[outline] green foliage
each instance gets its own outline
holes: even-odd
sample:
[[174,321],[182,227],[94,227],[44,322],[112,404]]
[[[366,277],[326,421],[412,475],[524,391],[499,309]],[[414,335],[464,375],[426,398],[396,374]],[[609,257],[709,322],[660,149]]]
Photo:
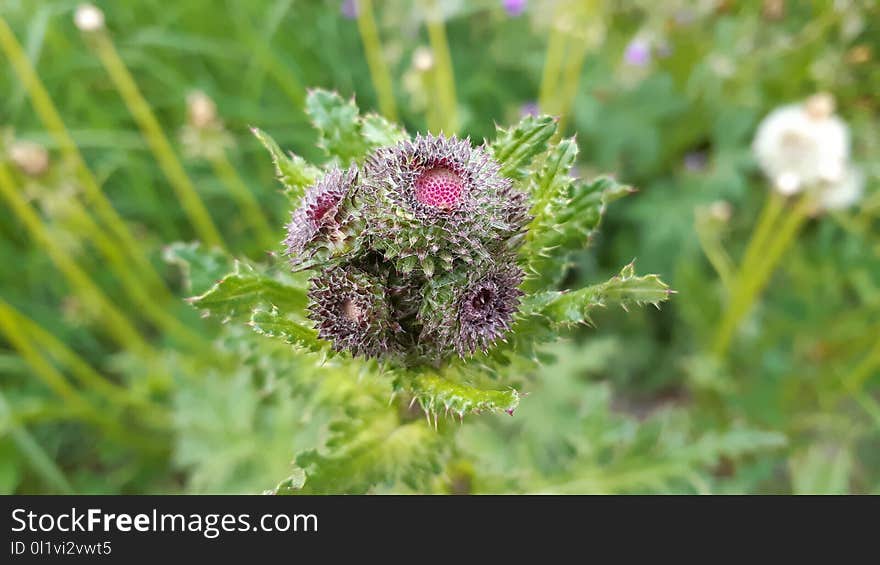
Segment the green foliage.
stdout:
[[[0,161],[56,242],[144,337],[143,351],[120,346],[89,299],[65,280],[10,206],[0,206],[1,301],[35,322],[77,357],[73,360],[19,323],[15,340],[0,332],[0,493],[304,492],[445,492],[880,493],[880,393],[878,189],[878,8],[876,2],[785,3],[785,13],[773,15],[760,2],[691,6],[682,14],[680,1],[607,3],[588,25],[565,12],[575,39],[588,29],[604,39],[587,53],[581,73],[571,64],[559,88],[540,84],[554,68],[547,46],[560,37],[551,0],[532,0],[523,16],[511,18],[496,1],[443,3],[456,100],[440,100],[450,89],[442,74],[424,70],[424,13],[410,1],[373,2],[400,126],[368,111],[378,107],[356,22],[341,17],[338,2],[211,2],[103,2],[109,33],[163,131],[187,155],[186,95],[198,88],[216,101],[225,158],[277,234],[306,189],[334,165],[359,164],[369,152],[445,121],[437,112],[455,103],[462,138],[482,139],[516,186],[534,196],[534,219],[520,259],[529,267],[522,313],[507,343],[477,357],[414,374],[331,354],[304,317],[306,282],[252,234],[248,219],[212,162],[183,163],[228,248],[215,251],[193,242],[194,230],[100,61],[70,21],[72,3],[6,2],[1,14],[20,42],[104,195],[132,235],[133,246],[119,255],[140,281],[132,254],[147,258],[178,299],[149,284],[158,312],[178,328],[169,332],[131,296],[103,252],[122,245],[39,113],[11,64],[0,76]],[[735,335],[728,356],[714,357],[708,345],[731,295],[723,273],[735,271],[768,193],[749,146],[757,123],[769,111],[819,91],[831,92],[851,129],[852,158],[867,174],[865,199],[851,209],[810,218]],[[35,141],[49,148],[49,173],[30,178],[9,157],[13,140]],[[85,403],[73,404],[49,388],[16,344],[25,339]],[[656,300],[666,289],[655,277],[618,274],[635,257],[643,273],[657,273],[680,294],[661,310],[604,308]],[[538,91],[562,98],[571,90],[570,110],[539,103],[561,119],[526,116]],[[647,38],[651,56],[644,65],[626,60],[627,45],[634,37]],[[305,84],[332,85],[340,94],[303,88]],[[83,229],[91,216],[99,229]],[[69,214],[78,203],[86,215]]]

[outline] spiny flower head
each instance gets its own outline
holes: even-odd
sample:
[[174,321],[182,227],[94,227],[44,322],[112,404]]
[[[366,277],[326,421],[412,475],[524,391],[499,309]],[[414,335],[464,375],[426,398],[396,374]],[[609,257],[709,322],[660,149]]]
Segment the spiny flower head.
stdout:
[[291,220],[287,226],[287,236],[284,241],[285,251],[294,267],[297,267],[320,251],[332,249],[342,243],[346,237],[343,231],[347,218],[347,200],[354,190],[359,173],[354,167],[344,171],[335,168],[327,173],[305,193],[302,203],[292,214]]
[[430,278],[438,266],[450,271],[456,263],[469,263],[489,261],[511,236],[522,231],[528,219],[525,195],[513,189],[511,181],[499,174],[499,166],[482,147],[473,148],[468,140],[429,135],[420,135],[395,146],[379,149],[366,160],[363,199],[364,232],[374,248],[380,251],[405,273],[417,268]]
[[353,266],[336,266],[327,268],[312,278],[309,293],[309,318],[314,321],[320,338],[331,341],[336,351],[350,351],[354,356],[377,357],[393,352],[394,336],[402,330],[394,317],[389,303],[386,299],[384,285],[381,280]]
[[523,270],[513,263],[490,266],[464,275],[454,275],[445,280],[433,281],[427,285],[426,297],[419,315],[424,325],[419,340],[423,350],[436,350],[442,353],[453,351],[464,357],[479,350],[485,351],[510,330],[523,293],[519,288],[524,276]]

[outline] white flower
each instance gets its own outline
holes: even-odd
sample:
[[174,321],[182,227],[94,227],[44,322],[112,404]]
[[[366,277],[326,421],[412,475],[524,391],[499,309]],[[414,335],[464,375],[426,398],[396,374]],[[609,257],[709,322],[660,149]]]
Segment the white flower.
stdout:
[[758,127],[752,148],[760,167],[773,184],[774,188],[784,194],[789,195],[821,183],[839,183],[846,174],[850,150],[849,132],[845,123],[834,115],[834,100],[829,94],[818,94],[801,103],[781,107],[771,112]]
[[76,9],[74,17],[74,22],[77,28],[84,32],[94,32],[103,29],[104,25],[104,14],[99,8],[91,4],[81,4]]
[[839,210],[847,208],[857,203],[861,198],[864,190],[865,182],[865,177],[863,172],[857,168],[849,165],[844,172],[843,176],[837,183],[830,183],[822,187],[819,193],[819,206],[824,210]]
[[208,95],[201,91],[193,91],[187,97],[187,107],[189,120],[192,126],[198,128],[205,128],[209,127],[215,123],[217,119],[217,108],[215,103]]

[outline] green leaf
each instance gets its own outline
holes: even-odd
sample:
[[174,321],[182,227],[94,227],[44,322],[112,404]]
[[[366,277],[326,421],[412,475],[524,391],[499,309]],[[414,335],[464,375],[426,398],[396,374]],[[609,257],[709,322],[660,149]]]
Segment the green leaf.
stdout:
[[383,117],[376,114],[368,114],[362,118],[361,132],[368,145],[372,148],[394,145],[408,137],[405,131],[401,127],[394,123],[390,122]]
[[424,488],[427,481],[441,470],[440,461],[448,447],[447,434],[439,433],[421,420],[401,424],[394,411],[386,409],[369,415],[368,419],[347,419],[335,423],[332,428],[333,436],[328,443],[326,452],[307,450],[296,457],[296,464],[305,469],[307,477],[302,492],[315,494],[332,493],[346,493],[359,494],[367,492],[376,484],[392,484],[401,480],[412,488]]
[[555,134],[557,127],[557,120],[549,115],[524,117],[517,125],[507,129],[497,128],[497,137],[489,146],[490,151],[501,166],[501,173],[509,178],[518,179],[524,178],[528,173],[527,167],[535,156],[546,150],[548,141]]
[[227,319],[250,314],[258,306],[275,306],[286,312],[301,312],[307,304],[306,292],[300,288],[283,283],[264,274],[259,273],[252,268],[237,261],[235,270],[224,277],[203,294],[187,299],[192,304],[209,315],[220,316]]
[[277,177],[284,187],[284,191],[290,200],[297,203],[307,188],[316,182],[321,174],[320,169],[306,162],[302,157],[292,154],[288,155],[284,153],[278,145],[268,134],[257,128],[252,128],[252,132],[270,153],[276,172]]
[[233,260],[224,252],[218,249],[206,249],[198,242],[187,243],[183,242],[174,242],[164,248],[162,256],[164,261],[171,265],[177,266],[181,271],[185,290],[189,295],[200,294],[205,292],[233,267]]
[[325,349],[326,343],[319,339],[315,330],[291,319],[280,313],[276,307],[269,311],[261,310],[255,310],[252,315],[249,324],[254,331],[265,336],[280,339],[290,344],[315,352]]
[[635,276],[634,264],[630,263],[621,270],[620,274],[603,283],[573,291],[553,291],[535,294],[528,297],[523,303],[522,311],[524,315],[543,315],[555,326],[562,326],[583,323],[591,323],[590,312],[597,307],[605,307],[612,304],[617,304],[626,309],[632,306],[651,304],[658,306],[660,302],[666,301],[673,291],[656,275]]
[[485,389],[438,375],[418,374],[399,379],[397,384],[410,393],[426,413],[432,415],[436,419],[438,414],[453,414],[462,417],[466,414],[485,412],[504,412],[512,414],[518,405],[520,397],[515,389],[501,390]]
[[344,167],[360,160],[368,150],[368,146],[361,132],[362,123],[359,115],[359,111],[353,99],[346,101],[337,93],[321,89],[310,90],[306,100],[306,112],[319,134],[318,144],[329,156],[337,158]]

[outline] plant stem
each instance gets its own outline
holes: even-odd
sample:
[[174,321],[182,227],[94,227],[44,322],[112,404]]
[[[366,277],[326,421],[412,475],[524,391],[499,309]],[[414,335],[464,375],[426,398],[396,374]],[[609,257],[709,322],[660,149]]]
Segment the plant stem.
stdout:
[[135,239],[102,191],[65,126],[46,89],[6,21],[0,16],[0,45],[12,64],[14,70],[30,96],[34,109],[48,131],[52,136],[65,158],[74,165],[77,177],[85,191],[88,201],[94,208],[99,218],[122,244],[126,252],[133,261],[133,267],[139,271],[144,281],[148,281],[156,288],[164,288],[164,283],[152,267]]
[[15,214],[23,223],[33,239],[37,241],[85,304],[95,308],[100,315],[100,319],[107,327],[109,336],[118,342],[121,347],[144,353],[149,352],[150,348],[127,318],[109,301],[101,290],[71,258],[67,252],[58,245],[36,213],[18,192],[5,164],[0,163],[0,192],[7,201]]
[[559,25],[559,13],[562,7],[557,7],[557,13],[551,25],[551,32],[548,43],[539,94],[539,107],[542,112],[552,113],[556,112],[559,81],[565,50],[567,35],[561,29]]
[[149,104],[142,95],[134,79],[121,58],[108,34],[102,30],[89,35],[93,42],[98,56],[133,117],[138,124],[159,165],[175,192],[180,204],[199,236],[206,245],[225,248],[222,238],[206,209],[195,187],[189,178],[162,129]]
[[426,23],[431,47],[434,56],[435,66],[435,76],[434,85],[437,93],[441,120],[443,125],[442,129],[447,135],[457,132],[459,125],[458,121],[455,82],[450,52],[441,11],[437,0],[427,0],[427,19]]
[[744,252],[737,275],[738,278],[742,278],[754,267],[762,253],[766,250],[768,238],[771,234],[779,217],[785,206],[785,198],[773,189],[768,196],[763,207],[756,225]]
[[390,120],[394,121],[398,120],[392,81],[389,70],[384,58],[371,0],[358,0],[358,10],[357,23],[364,48],[371,77],[377,96],[381,113]]
[[[14,420],[9,423],[9,434],[19,451],[25,458],[36,473],[42,477],[44,481],[58,492],[64,494],[73,494],[74,490],[62,472],[52,459],[25,429],[16,424]],[[0,419],[6,420],[10,413],[8,403],[1,389],[0,391]]]
[[120,438],[125,438],[129,436],[118,421],[99,411],[80,394],[64,377],[58,370],[42,357],[30,341],[20,332],[15,320],[8,310],[0,308],[0,331],[5,334],[8,341],[18,350],[22,357],[33,370],[35,375],[54,393],[64,400],[65,404],[76,410],[80,411],[85,419],[93,422],[111,435]]
[[808,218],[814,202],[807,196],[803,196],[789,213],[777,230],[771,232],[764,239],[766,245],[754,253],[763,253],[763,260],[756,265],[752,265],[746,270],[742,270],[736,282],[735,292],[718,328],[713,345],[713,353],[720,358],[726,355],[734,334],[744,316],[749,312],[758,295],[765,286],[779,261],[795,239],[801,228]]
[[45,329],[1,299],[0,300],[0,312],[5,312],[25,334],[29,334],[30,338],[41,350],[52,356],[69,369],[83,386],[117,405],[130,405],[143,410],[142,417],[162,427],[168,427],[168,415],[163,407],[144,398],[134,395],[130,390],[111,381],[99,373],[71,349]]
[[259,237],[262,245],[271,248],[276,246],[278,238],[273,233],[269,222],[261,209],[258,201],[230,162],[226,153],[224,152],[212,158],[211,163],[215,173],[225,184],[248,221],[251,227]]

